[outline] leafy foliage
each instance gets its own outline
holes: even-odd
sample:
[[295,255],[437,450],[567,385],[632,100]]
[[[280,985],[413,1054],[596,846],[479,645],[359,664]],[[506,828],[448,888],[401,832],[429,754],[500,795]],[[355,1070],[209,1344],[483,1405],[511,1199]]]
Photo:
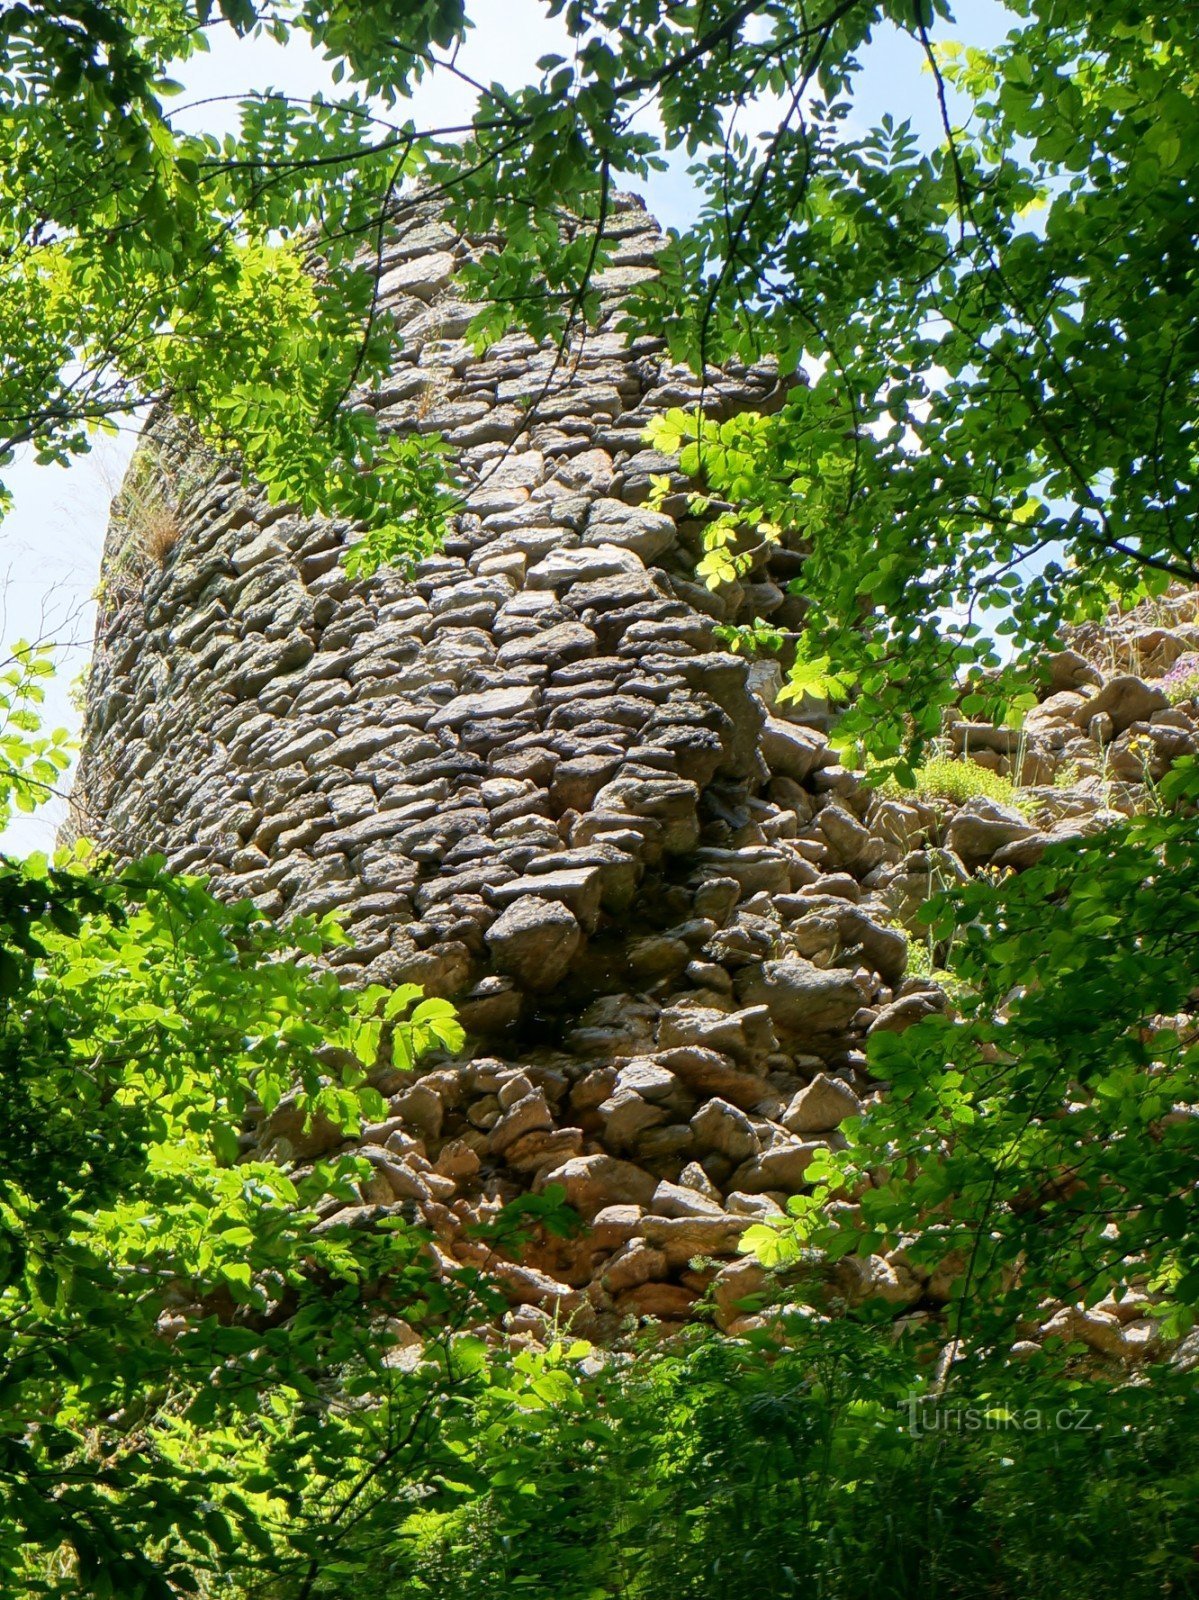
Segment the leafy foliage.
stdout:
[[[562,1351],[528,1359],[539,1398],[514,1400],[501,1384],[468,1407],[475,1421],[468,1482],[449,1486],[397,1525],[372,1527],[346,1564],[385,1582],[388,1595],[527,1595],[533,1600],[748,1600],[758,1596],[819,1595],[824,1600],[916,1600],[932,1593],[967,1600],[984,1591],[1000,1600],[1101,1600],[1105,1597],[1195,1593],[1195,1396],[1188,1384],[1165,1381],[1123,1394],[1084,1380],[1065,1391],[1028,1371],[939,1408],[927,1375],[889,1332],[869,1323],[809,1321],[786,1313],[772,1340],[732,1341],[696,1331],[668,1349],[644,1349],[630,1365],[571,1363]],[[349,1574],[319,1591],[331,1597],[352,1592]],[[1121,1540],[1110,1539],[1111,1517],[1120,1519]]]
[[[454,1333],[474,1312],[476,1287],[440,1278],[398,1211],[377,1229],[355,1228],[361,1163],[343,1155],[295,1171],[242,1155],[251,1122],[319,1117],[348,1132],[381,1110],[373,1073],[459,1039],[447,1010],[407,992],[349,997],[307,965],[334,931],[301,924],[282,932],[158,868],[5,863],[0,871],[0,1302],[0,1594],[166,1596],[239,1580],[286,1600],[355,1592],[379,1571],[409,1590],[570,1595],[978,1595],[981,1550],[993,1595],[1194,1594],[1194,1397],[1160,1376],[1133,1397],[1080,1372],[1074,1346],[1013,1369],[1005,1354],[1050,1301],[1087,1305],[1149,1287],[1170,1330],[1186,1328],[1199,1302],[1193,1187],[1196,1118],[1194,797],[1186,770],[1162,784],[1161,809],[1117,834],[1055,848],[1022,877],[965,889],[933,911],[932,941],[950,930],[963,1009],[870,1045],[891,1091],[810,1174],[787,1229],[755,1239],[807,1264],[899,1247],[954,1279],[955,1384],[994,1412],[1095,1390],[1101,1437],[1057,1433],[1028,1447],[905,1432],[896,1402],[930,1382],[925,1343],[859,1317],[792,1317],[780,1345],[707,1342],[580,1378],[585,1351],[499,1356]],[[29,443],[41,461],[65,461],[116,415],[163,398],[282,499],[356,523],[355,574],[429,550],[454,499],[438,441],[389,439],[351,397],[385,373],[395,335],[374,302],[388,219],[417,173],[460,228],[505,239],[464,271],[480,346],[517,324],[566,344],[598,309],[613,186],[688,152],[701,212],[629,298],[625,320],[692,364],[769,355],[806,378],[771,417],[668,416],[653,439],[696,475],[709,583],[742,578],[779,543],[808,556],[796,590],[810,603],[789,689],[847,701],[841,731],[905,775],[967,672],[966,715],[1000,717],[1062,622],[1179,577],[1194,580],[1198,284],[1191,264],[1199,95],[1187,8],[1022,0],[997,50],[954,49],[943,3],[554,0],[573,48],[519,89],[479,84],[468,134],[424,132],[391,114],[416,81],[453,65],[469,17],[461,0],[72,0],[0,14],[0,463]],[[337,102],[253,95],[232,138],[183,131],[169,115],[169,69],[217,26],[309,37],[352,85]],[[891,27],[923,53],[943,136],[928,150],[892,118],[863,129],[853,98],[868,41]],[[3,686],[2,808],[28,805],[61,768],[61,740],[36,740],[37,655],[21,652]],[[747,138],[736,117],[765,95],[780,109],[766,140]],[[768,624],[729,635],[740,648],[781,648]],[[1000,665],[988,617],[1015,647]]]
[[[810,1191],[793,1199],[782,1252],[816,1248],[830,1259],[897,1249],[926,1272],[940,1268],[952,1281],[949,1328],[965,1356],[1008,1350],[1055,1305],[1090,1305],[1150,1290],[1153,1315],[1164,1332],[1185,1332],[1199,1312],[1199,1236],[1190,1199],[1199,1130],[1199,1052],[1194,1015],[1194,953],[1199,937],[1195,801],[1199,780],[1194,764],[1182,763],[1161,784],[1168,810],[1134,818],[1124,829],[1050,847],[1037,866],[998,884],[982,881],[937,898],[927,913],[932,938],[954,935],[949,966],[963,983],[960,1015],[928,1019],[900,1034],[881,1033],[870,1040],[870,1064],[890,1092],[846,1128],[847,1149],[818,1154],[808,1172]],[[746,1247],[772,1252],[771,1228],[747,1234]],[[1068,1322],[1058,1342],[1074,1344]]]
[[20,641],[13,647],[7,662],[0,663],[0,830],[10,822],[14,809],[29,814],[49,797],[69,764],[69,735],[60,727],[44,733],[39,708],[45,700],[45,679],[54,674],[53,647]]
[[[385,1106],[369,1078],[386,1040],[388,1059],[408,1065],[434,1041],[456,1046],[462,1037],[448,1006],[411,990],[350,995],[306,965],[336,932],[301,923],[276,931],[246,904],[223,908],[195,882],[170,878],[153,861],[117,872],[35,858],[0,870],[0,1056],[5,1084],[0,1114],[0,1327],[0,1594],[164,1596],[191,1591],[202,1568],[298,1558],[280,1520],[299,1479],[334,1482],[378,1466],[370,1444],[400,1414],[387,1406],[390,1355],[416,1322],[434,1338],[475,1304],[466,1287],[438,1281],[423,1258],[423,1243],[397,1214],[374,1233],[322,1217],[331,1201],[355,1203],[362,1159],[341,1155],[290,1174],[268,1159],[242,1159],[244,1124],[284,1105],[296,1130],[317,1116],[351,1133]],[[370,1421],[342,1412],[361,1384],[374,1382],[381,1400]],[[421,1399],[440,1393],[435,1343]]]
[[[414,139],[402,131],[384,139],[357,93],[340,105],[293,105],[267,93],[246,102],[239,135],[222,140],[174,126],[163,105],[176,90],[166,67],[204,47],[212,6],[173,0],[134,5],[76,0],[64,8],[9,7],[1,23],[0,128],[5,203],[0,235],[0,464],[31,443],[40,462],[64,462],[115,416],[164,397],[221,449],[234,449],[275,498],[366,522],[383,555],[406,559],[430,547],[442,533],[444,468],[437,448],[383,439],[372,414],[343,405],[353,387],[385,372],[394,337],[387,319],[376,314],[374,256],[361,246],[375,232],[409,166]],[[374,91],[394,100],[421,72],[411,51],[454,39],[462,21],[457,6],[353,8],[299,5],[261,6],[230,0],[220,13],[239,33],[266,26],[281,40],[297,27],[336,55]],[[312,270],[311,247],[320,240],[321,270]]]
[[[848,120],[855,55],[833,44],[808,64],[824,95],[780,127],[763,152],[733,142],[703,166],[711,201],[698,227],[678,246],[704,305],[697,336],[707,359],[728,348],[801,361],[807,377],[776,416],[717,421],[675,415],[658,423],[655,438],[739,512],[743,529],[768,523],[809,556],[795,589],[811,599],[811,647],[852,677],[857,693],[843,728],[888,755],[934,734],[957,672],[998,666],[993,634],[1010,634],[1017,649],[1010,670],[977,686],[975,711],[998,716],[1066,616],[1097,615],[1114,592],[1132,599],[1177,577],[1194,581],[1196,294],[1179,228],[1194,204],[1195,60],[1185,22],[1166,9],[1034,3],[1017,8],[1007,40],[992,52],[932,40],[932,12],[895,16],[924,52],[944,137],[933,150],[889,117],[867,133]],[[713,525],[703,569],[711,582],[727,576],[724,550],[736,519],[726,511]],[[843,30],[877,20],[875,8],[852,7]]]
[[[505,239],[464,270],[463,287],[482,301],[472,336],[485,344],[515,322],[565,343],[597,311],[614,185],[643,179],[676,152],[690,156],[700,215],[628,297],[627,326],[659,334],[698,370],[725,355],[770,356],[808,376],[777,416],[669,426],[694,444],[708,483],[734,509],[714,521],[705,574],[718,582],[745,552],[733,529],[803,545],[817,650],[856,682],[849,732],[870,731],[883,754],[933,732],[954,671],[995,663],[985,612],[1014,635],[1025,677],[1061,618],[1174,576],[1193,579],[1196,286],[1188,269],[1197,101],[1188,17],[1170,8],[1039,0],[1012,9],[1010,35],[990,52],[954,43],[948,7],[870,0],[715,2],[687,9],[653,0],[581,0],[549,5],[575,49],[540,60],[535,79],[517,89],[457,79],[473,110],[462,130],[420,129],[392,113],[421,78],[458,73],[452,52],[471,24],[464,0],[319,6],[304,0],[74,0],[65,8],[12,7],[4,14],[0,114],[6,197],[0,306],[0,451],[31,440],[45,460],[85,449],[89,427],[160,394],[223,445],[236,445],[274,495],[364,521],[375,534],[355,558],[360,566],[429,548],[445,516],[438,451],[384,441],[371,414],[342,402],[385,370],[392,333],[375,305],[374,270],[403,184],[416,173],[462,229]],[[238,135],[219,140],[171,120],[169,70],[217,27],[309,37],[350,85],[341,98],[301,101],[265,91],[245,101]],[[923,58],[942,136],[930,149],[892,115],[864,129],[854,99],[869,42],[901,35]],[[760,141],[742,130],[753,105],[771,106],[774,124]],[[984,710],[1006,690],[980,689]]]

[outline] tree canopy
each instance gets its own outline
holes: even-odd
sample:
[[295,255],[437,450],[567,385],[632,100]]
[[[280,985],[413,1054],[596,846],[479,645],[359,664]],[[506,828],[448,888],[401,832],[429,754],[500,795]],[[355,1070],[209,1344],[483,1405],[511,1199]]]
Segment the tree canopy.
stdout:
[[[66,9],[16,5],[4,13],[3,137],[6,178],[0,445],[31,441],[46,460],[86,447],[88,428],[161,395],[228,446],[279,496],[366,521],[377,558],[404,558],[434,542],[452,501],[435,444],[380,436],[370,414],[343,401],[385,370],[392,338],[371,293],[388,214],[412,177],[440,191],[455,223],[506,241],[467,272],[465,288],[485,300],[474,333],[483,342],[514,322],[563,339],[594,312],[610,193],[682,153],[692,158],[697,220],[666,249],[659,278],[629,296],[628,326],[665,334],[677,356],[699,367],[729,354],[773,357],[810,375],[779,415],[705,427],[681,416],[662,425],[659,443],[685,445],[705,488],[734,509],[714,529],[714,581],[768,531],[810,551],[799,588],[812,604],[799,676],[810,684],[830,660],[856,697],[844,729],[891,753],[934,729],[955,670],[995,664],[994,628],[1011,633],[1024,672],[1062,618],[1175,577],[1194,579],[1196,288],[1188,251],[1194,229],[1195,65],[1187,13],[1125,4],[1014,4],[1007,39],[989,52],[962,41],[947,5],[826,0],[815,6],[723,0],[682,8],[653,0],[546,5],[575,47],[517,89],[467,79],[454,54],[472,19],[462,0],[423,5],[81,0]],[[239,133],[217,140],[171,114],[170,65],[202,47],[212,28],[304,35],[331,59],[347,93],[307,103],[264,91],[245,101]],[[930,146],[894,115],[865,128],[854,96],[873,39],[898,30],[920,51],[942,136]],[[405,115],[404,96],[431,73],[455,79],[471,112],[452,128],[421,128]],[[995,711],[1012,682],[985,691]]]

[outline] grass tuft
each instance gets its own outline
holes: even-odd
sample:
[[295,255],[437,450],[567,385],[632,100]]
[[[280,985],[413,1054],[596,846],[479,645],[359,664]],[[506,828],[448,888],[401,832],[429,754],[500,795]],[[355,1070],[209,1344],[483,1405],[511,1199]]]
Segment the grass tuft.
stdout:
[[974,798],[982,796],[1010,806],[1017,806],[1019,802],[1016,787],[1010,778],[994,772],[971,761],[943,756],[934,756],[915,770],[915,790],[922,798],[940,798],[960,805]]

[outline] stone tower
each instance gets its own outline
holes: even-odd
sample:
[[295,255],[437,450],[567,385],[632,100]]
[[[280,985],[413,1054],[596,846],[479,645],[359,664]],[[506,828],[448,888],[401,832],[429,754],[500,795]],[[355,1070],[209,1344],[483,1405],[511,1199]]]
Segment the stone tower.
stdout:
[[[676,462],[647,450],[643,432],[654,413],[700,402],[702,387],[649,337],[627,342],[614,328],[621,290],[653,270],[659,230],[637,201],[623,200],[609,226],[619,245],[599,326],[563,355],[513,334],[476,357],[461,337],[475,309],[455,297],[455,264],[470,250],[428,203],[409,203],[384,257],[381,294],[403,330],[390,381],[366,397],[388,428],[441,432],[453,448],[468,497],[442,552],[407,579],[392,572],[353,582],[341,564],[348,528],[271,506],[230,468],[205,460],[166,419],[151,430],[149,469],[174,521],[149,562],[130,516],[110,536],[73,825],[121,855],[161,851],[173,868],[208,875],[220,896],[250,896],[277,915],[336,912],[351,938],[334,956],[346,981],[416,982],[457,1002],[471,1046],[396,1088],[389,1121],[366,1132],[364,1207],[417,1203],[449,1253],[469,1258],[465,1223],[523,1189],[557,1181],[595,1227],[580,1241],[501,1268],[519,1326],[560,1309],[603,1331],[630,1314],[683,1318],[716,1269],[692,1261],[733,1256],[742,1228],[797,1189],[813,1152],[859,1104],[863,1030],[938,1003],[920,988],[899,998],[907,948],[876,891],[880,871],[903,858],[920,817],[899,806],[891,842],[862,825],[879,811],[815,730],[768,713],[769,691],[714,637],[715,622],[769,614],[794,622],[784,590],[801,557],[782,548],[720,602],[693,581],[697,536]],[[701,399],[717,415],[778,402],[777,375],[766,366],[710,372]],[[275,1116],[256,1135],[283,1158],[303,1160],[339,1144],[338,1130],[301,1131]],[[661,512],[646,509],[651,474],[675,473],[678,491]]]

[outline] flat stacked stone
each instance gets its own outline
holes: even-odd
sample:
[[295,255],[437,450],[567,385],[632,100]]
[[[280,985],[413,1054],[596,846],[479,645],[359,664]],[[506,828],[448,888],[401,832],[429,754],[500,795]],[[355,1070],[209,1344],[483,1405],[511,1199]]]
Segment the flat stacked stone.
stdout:
[[[611,1334],[629,1316],[683,1319],[716,1276],[721,1322],[740,1327],[739,1300],[753,1288],[735,1254],[742,1231],[801,1187],[811,1158],[874,1093],[861,1047],[870,1028],[902,1028],[945,1003],[935,984],[907,977],[903,920],[932,887],[1040,834],[1019,813],[885,799],[839,765],[813,714],[802,723],[773,705],[777,676],[725,651],[714,623],[767,614],[792,627],[800,616],[784,587],[801,554],[768,551],[746,583],[713,597],[693,581],[698,534],[676,461],[646,448],[646,424],[667,407],[703,405],[718,415],[777,404],[783,391],[770,365],[693,374],[669,362],[662,341],[619,334],[619,293],[652,270],[662,236],[639,202],[623,199],[609,227],[618,245],[598,326],[561,351],[512,334],[477,356],[462,337],[477,308],[456,297],[455,269],[473,249],[423,200],[407,204],[383,259],[380,295],[402,332],[390,380],[361,397],[390,429],[444,434],[466,496],[441,553],[415,570],[352,581],[341,561],[355,530],[272,506],[231,468],[210,462],[165,418],[153,430],[182,533],[163,566],[129,584],[120,524],[110,538],[72,827],[123,856],[160,851],[174,869],[208,875],[219,896],[251,897],[277,917],[336,912],[350,939],[330,956],[346,982],[415,982],[455,1001],[471,1037],[467,1052],[390,1082],[389,1118],[360,1141],[371,1168],[361,1208],[416,1207],[453,1259],[485,1261],[506,1286],[518,1328],[564,1313],[590,1334]],[[584,1236],[498,1266],[467,1230],[520,1192],[553,1184],[593,1223]],[[344,1145],[338,1128],[304,1126],[286,1104],[251,1134],[255,1146],[299,1163]],[[900,1262],[880,1262],[871,1284],[905,1305],[933,1291]],[[646,508],[653,474],[675,480],[664,511]]]

